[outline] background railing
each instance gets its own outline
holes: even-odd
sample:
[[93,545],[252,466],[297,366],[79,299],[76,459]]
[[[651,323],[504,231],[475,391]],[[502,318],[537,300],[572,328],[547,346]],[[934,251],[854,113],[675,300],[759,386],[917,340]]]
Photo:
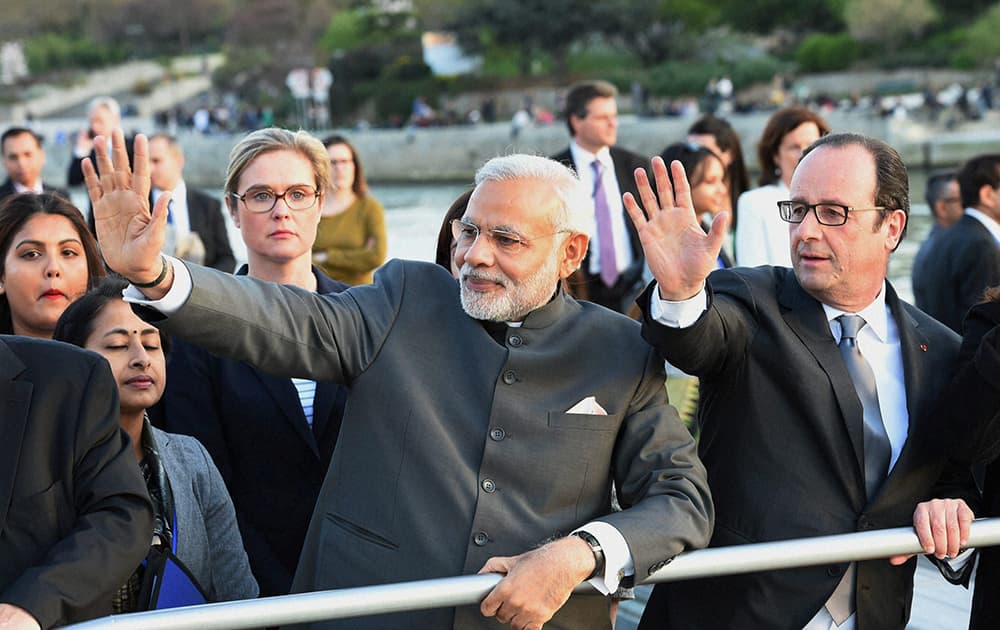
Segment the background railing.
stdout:
[[[141,630],[212,630],[255,628],[432,608],[478,604],[502,578],[497,574],[488,574],[428,580],[227,602],[108,617],[70,626],[74,630],[132,629]],[[876,559],[903,554],[918,554],[923,552],[912,527],[690,551],[680,554],[671,562],[648,578],[644,583],[663,582],[757,571],[782,569],[839,562]],[[976,520],[972,525],[968,547],[1000,545],[1000,518]],[[585,584],[577,587],[574,592],[591,591],[591,587]]]

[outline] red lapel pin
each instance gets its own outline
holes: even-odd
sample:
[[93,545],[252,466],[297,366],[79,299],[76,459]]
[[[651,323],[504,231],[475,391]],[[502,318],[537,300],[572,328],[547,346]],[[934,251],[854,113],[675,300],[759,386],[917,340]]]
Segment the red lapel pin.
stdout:
[[927,346],[926,344],[922,344],[921,343],[920,348],[923,352],[926,352],[927,350]]

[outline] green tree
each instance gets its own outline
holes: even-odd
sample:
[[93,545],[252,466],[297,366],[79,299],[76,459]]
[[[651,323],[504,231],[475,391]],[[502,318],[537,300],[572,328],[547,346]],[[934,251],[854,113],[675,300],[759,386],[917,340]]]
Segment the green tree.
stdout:
[[992,62],[1000,56],[1000,38],[996,37],[1000,29],[1000,4],[997,4],[983,14],[967,29],[965,45],[961,48],[962,56],[979,65],[984,65]]
[[908,37],[914,37],[921,34],[937,18],[937,11],[929,0],[847,0],[844,6],[844,19],[852,36],[859,42],[875,44],[884,44],[890,49],[894,48]]

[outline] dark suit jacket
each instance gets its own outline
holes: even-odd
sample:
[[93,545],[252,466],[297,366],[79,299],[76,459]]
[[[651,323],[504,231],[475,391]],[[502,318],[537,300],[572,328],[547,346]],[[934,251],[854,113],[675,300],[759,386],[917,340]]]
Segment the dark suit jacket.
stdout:
[[117,388],[106,360],[95,354],[55,342],[0,335],[0,602],[15,604],[31,613],[44,629],[110,614],[112,593],[125,581],[146,554],[152,532],[151,505],[127,436],[119,427]]
[[[820,304],[800,287],[790,268],[760,267],[717,271],[709,276],[710,307],[693,326],[676,330],[653,322],[647,315],[653,284],[639,302],[647,311],[642,333],[673,365],[700,378],[700,453],[708,471],[717,513],[713,547],[836,534],[909,525],[916,502],[927,499],[946,464],[939,440],[948,431],[939,418],[925,412],[950,374],[958,352],[958,336],[917,309],[901,301],[887,284],[886,302],[899,329],[910,431],[900,457],[873,502],[867,503],[864,481],[862,408]],[[640,626],[644,628],[801,628],[824,605],[849,564],[836,564],[657,585]],[[903,628],[909,614],[915,560],[893,568],[886,559],[858,563],[856,595],[858,630]]]
[[[290,287],[230,276],[189,264],[194,288],[183,308],[157,324],[206,348],[284,375],[299,374],[349,384],[351,390],[337,446],[311,522],[293,586],[295,592],[474,574],[490,556],[519,554],[597,518],[619,529],[628,544],[640,580],[681,550],[706,543],[713,510],[691,436],[665,397],[663,363],[641,338],[635,321],[560,293],[551,302],[529,314],[519,329],[498,325],[499,343],[482,323],[463,313],[456,281],[442,266],[393,259],[376,272],[374,283],[323,296]],[[465,606],[316,624],[332,628],[503,628],[496,620],[483,618],[475,606]],[[610,629],[608,597],[573,596],[546,629]],[[568,413],[571,408],[593,395],[608,415]],[[612,483],[624,511],[611,512]]]
[[[940,414],[948,420],[952,433],[965,439],[955,451],[961,462],[983,461],[987,463],[984,480],[982,505],[974,507],[977,517],[1000,517],[1000,461],[996,461],[1000,452],[1000,326],[1000,302],[985,302],[972,307],[965,321],[961,355],[962,368],[941,400]],[[1000,548],[991,546],[980,549],[970,621],[970,630],[990,630],[1000,627],[1000,603],[996,596],[1000,583]]]
[[224,217],[222,213],[221,202],[217,199],[205,193],[187,186],[187,204],[191,231],[197,233],[205,246],[205,265],[230,273],[235,269],[236,262],[231,247]]
[[[10,196],[17,194],[13,181],[8,177],[0,188],[0,201]],[[59,194],[68,199],[70,199],[69,192],[62,188],[50,186],[43,182],[43,192]]]
[[963,319],[970,308],[981,300],[983,292],[988,287],[1000,284],[1000,246],[986,227],[976,219],[966,215],[950,228],[934,236],[934,241],[925,255],[927,261],[919,274],[914,273],[914,293],[922,296],[923,303],[917,305],[956,332],[960,332]]
[[[172,350],[168,370],[167,386],[162,402],[160,424],[168,431],[194,436],[206,447],[219,469],[232,497],[249,562],[264,596],[288,594],[310,518],[337,439],[348,389],[329,382],[317,382],[312,429],[304,416],[295,387],[290,380],[261,372],[247,363],[220,358],[179,339]],[[348,286],[331,279],[314,267],[319,293],[336,293]]]
[[[633,255],[633,263],[622,273],[614,288],[605,286],[599,275],[589,273],[590,257],[594,250],[589,250],[578,271],[566,281],[571,294],[580,299],[586,299],[620,312],[626,312],[641,288],[644,256],[636,228],[624,208],[623,216]],[[615,174],[621,193],[630,192],[638,199],[638,193],[634,177],[634,170],[639,167],[648,168],[648,160],[639,155],[618,147],[610,147],[610,154],[615,167]],[[567,149],[551,158],[577,171],[571,151]]]

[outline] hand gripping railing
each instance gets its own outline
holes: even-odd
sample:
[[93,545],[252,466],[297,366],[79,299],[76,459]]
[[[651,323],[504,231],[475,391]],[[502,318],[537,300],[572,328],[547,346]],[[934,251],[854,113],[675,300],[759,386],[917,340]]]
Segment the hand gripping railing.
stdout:
[[[74,630],[134,629],[139,630],[213,630],[255,628],[433,608],[478,604],[502,578],[497,574],[487,574],[428,580],[227,602],[108,617],[70,626]],[[824,564],[838,562],[887,558],[894,555],[922,553],[922,549],[911,527],[892,529],[682,552],[670,563],[644,581],[650,583]],[[972,525],[968,547],[1000,546],[1000,518],[976,520]],[[591,587],[585,584],[577,587],[574,592],[591,591]]]

